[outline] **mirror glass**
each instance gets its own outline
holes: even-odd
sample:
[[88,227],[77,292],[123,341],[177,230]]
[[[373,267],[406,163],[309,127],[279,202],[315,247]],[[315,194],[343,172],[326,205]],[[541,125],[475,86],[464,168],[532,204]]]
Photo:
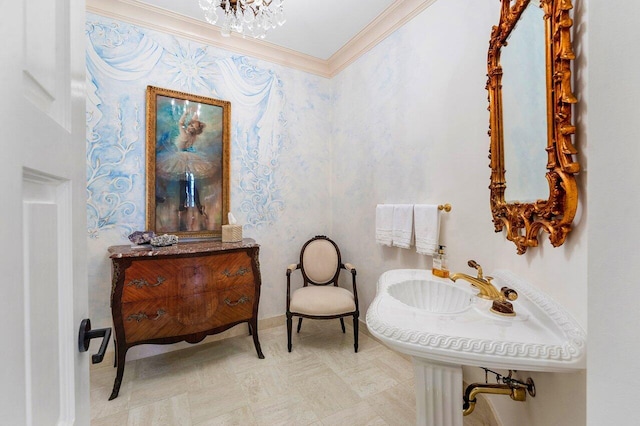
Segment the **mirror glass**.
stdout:
[[547,128],[545,41],[544,15],[538,1],[530,1],[507,40],[509,44],[501,50],[501,64],[503,69],[502,86],[505,177],[506,182],[505,197],[506,202],[533,202],[539,199],[546,199],[549,195],[548,182],[540,177],[545,175],[547,168],[547,154],[544,148],[547,138]]

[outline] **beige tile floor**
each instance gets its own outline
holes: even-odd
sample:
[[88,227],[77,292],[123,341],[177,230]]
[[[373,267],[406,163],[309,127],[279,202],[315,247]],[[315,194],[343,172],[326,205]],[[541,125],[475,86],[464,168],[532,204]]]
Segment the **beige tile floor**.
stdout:
[[[262,360],[257,358],[251,337],[236,337],[216,342],[198,345],[182,350],[128,362],[118,399],[108,401],[116,370],[106,364],[91,371],[91,399],[92,425],[314,425],[411,425],[415,423],[415,396],[412,364],[410,360],[390,350],[361,331],[359,353],[353,353],[353,333],[342,334],[338,320],[317,321],[305,320],[300,334],[294,336],[292,353],[288,353],[286,347],[286,326],[260,330],[261,345],[266,358]],[[471,416],[465,418],[465,426],[496,425],[486,403],[482,401]]]

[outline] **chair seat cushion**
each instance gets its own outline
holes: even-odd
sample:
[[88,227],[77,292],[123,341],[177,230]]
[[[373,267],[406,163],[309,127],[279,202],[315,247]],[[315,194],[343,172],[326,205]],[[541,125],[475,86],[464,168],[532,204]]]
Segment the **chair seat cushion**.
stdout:
[[294,291],[291,297],[290,304],[290,312],[318,316],[327,316],[338,315],[346,313],[354,312],[356,308],[353,294],[349,291],[343,288],[329,285],[325,286],[312,286],[303,287]]

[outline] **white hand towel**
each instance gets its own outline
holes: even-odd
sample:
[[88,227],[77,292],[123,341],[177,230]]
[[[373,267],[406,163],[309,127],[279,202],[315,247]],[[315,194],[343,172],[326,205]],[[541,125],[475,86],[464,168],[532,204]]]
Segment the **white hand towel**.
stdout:
[[415,231],[416,251],[421,254],[429,255],[433,255],[437,252],[439,239],[440,215],[437,205],[432,205],[420,204],[414,206],[415,226]]
[[376,228],[375,232],[376,242],[381,245],[390,246],[392,245],[393,216],[394,206],[390,204],[380,204],[376,206]]
[[410,248],[412,244],[413,234],[413,205],[409,204],[399,204],[394,205],[393,216],[393,246],[404,248]]

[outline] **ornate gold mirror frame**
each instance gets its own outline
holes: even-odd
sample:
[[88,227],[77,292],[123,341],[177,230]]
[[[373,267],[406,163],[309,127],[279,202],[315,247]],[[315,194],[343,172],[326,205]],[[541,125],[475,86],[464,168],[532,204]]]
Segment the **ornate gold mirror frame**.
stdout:
[[507,45],[507,40],[530,0],[502,0],[501,12],[499,25],[493,27],[488,54],[488,80],[487,85],[490,116],[490,164],[491,170],[490,201],[495,231],[500,233],[505,227],[507,239],[515,243],[519,255],[525,253],[528,247],[538,246],[537,236],[540,230],[546,231],[554,248],[562,245],[571,229],[578,202],[578,192],[575,176],[581,168],[574,156],[578,153],[571,141],[576,128],[572,123],[572,105],[578,102],[572,91],[570,61],[574,59],[570,32],[573,22],[569,15],[572,5],[571,0],[539,0],[544,13],[546,57],[547,138],[546,149],[548,156],[546,177],[549,187],[549,196],[547,200],[539,200],[530,203],[505,201],[505,172],[502,100],[502,68],[500,62],[501,48]]

